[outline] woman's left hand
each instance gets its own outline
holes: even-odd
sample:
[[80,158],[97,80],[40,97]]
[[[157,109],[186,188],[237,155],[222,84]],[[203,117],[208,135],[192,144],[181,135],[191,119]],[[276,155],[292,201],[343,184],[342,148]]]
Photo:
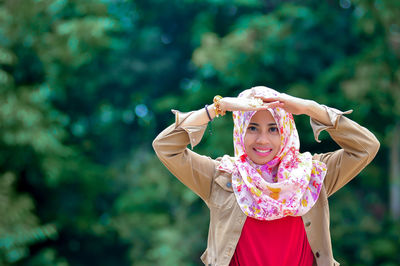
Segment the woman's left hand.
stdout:
[[286,111],[295,115],[299,115],[304,114],[310,116],[310,118],[314,119],[326,125],[332,125],[331,119],[323,106],[312,100],[304,99],[288,95],[289,94],[281,93],[277,96],[273,97],[263,97],[265,96],[255,94],[254,96],[262,99],[265,103],[274,102],[278,102],[272,107],[278,107],[282,108]]
[[280,107],[284,109],[286,111],[295,115],[306,114],[307,114],[307,110],[309,109],[310,105],[312,105],[313,101],[300,98],[292,96],[289,95],[284,93],[280,93],[278,96],[274,97],[265,97],[261,95],[254,95],[254,97],[261,98],[265,103],[269,103],[278,101],[279,103],[274,106],[275,107]]

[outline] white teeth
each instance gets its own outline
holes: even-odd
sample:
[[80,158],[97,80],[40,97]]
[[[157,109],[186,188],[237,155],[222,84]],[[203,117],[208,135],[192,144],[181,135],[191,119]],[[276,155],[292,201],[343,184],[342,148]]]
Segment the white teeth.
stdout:
[[259,152],[264,153],[269,152],[273,149],[263,150],[262,150],[255,148],[256,151]]

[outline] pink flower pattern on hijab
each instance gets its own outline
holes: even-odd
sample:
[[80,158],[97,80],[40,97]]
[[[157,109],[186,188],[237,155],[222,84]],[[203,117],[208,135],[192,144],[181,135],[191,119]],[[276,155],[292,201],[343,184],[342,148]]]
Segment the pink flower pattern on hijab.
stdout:
[[[282,218],[286,216],[302,216],[312,208],[318,199],[327,170],[324,163],[313,159],[309,152],[299,153],[300,141],[292,114],[281,108],[268,109],[276,121],[280,134],[281,145],[280,150],[272,160],[263,165],[257,165],[250,160],[245,152],[244,139],[247,127],[255,111],[233,111],[234,129],[234,145],[235,157],[224,155],[217,169],[232,173],[232,186],[238,203],[242,211],[248,216],[261,220],[272,220]],[[255,95],[262,95],[266,97],[278,96],[278,92],[269,88],[259,86],[242,92],[238,97],[251,97]]]

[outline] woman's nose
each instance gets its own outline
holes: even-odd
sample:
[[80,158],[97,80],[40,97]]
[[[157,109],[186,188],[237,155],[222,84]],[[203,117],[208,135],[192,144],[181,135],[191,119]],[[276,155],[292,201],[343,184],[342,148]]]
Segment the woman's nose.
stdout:
[[268,144],[270,141],[268,135],[269,134],[264,133],[263,134],[259,134],[258,138],[257,139],[257,143],[260,144]]

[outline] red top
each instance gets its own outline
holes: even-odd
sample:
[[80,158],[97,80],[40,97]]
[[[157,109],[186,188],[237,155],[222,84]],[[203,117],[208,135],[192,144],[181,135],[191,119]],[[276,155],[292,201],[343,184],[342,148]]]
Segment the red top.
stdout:
[[314,257],[308,241],[303,222],[300,216],[295,217],[288,216],[280,219],[269,221],[263,221],[248,217],[245,222],[234,254],[229,266],[259,266],[276,265],[283,266],[287,265],[312,266]]

